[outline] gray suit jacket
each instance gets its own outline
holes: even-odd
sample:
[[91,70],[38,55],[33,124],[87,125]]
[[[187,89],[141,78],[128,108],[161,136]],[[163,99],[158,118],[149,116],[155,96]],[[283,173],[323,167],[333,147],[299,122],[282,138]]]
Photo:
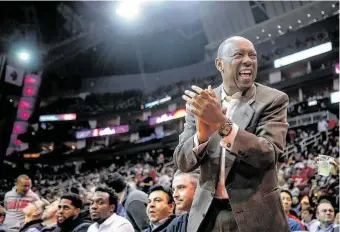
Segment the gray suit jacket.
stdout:
[[[255,83],[242,97],[233,114],[232,119],[239,127],[231,152],[227,151],[225,164],[226,182],[226,187],[233,213],[239,228],[240,232],[262,232],[271,231],[288,232],[289,228],[280,197],[280,190],[278,184],[276,165],[278,159],[283,153],[286,135],[288,127],[287,116],[288,96],[283,92]],[[193,153],[194,141],[194,136],[196,132],[196,124],[195,117],[187,112],[184,130],[179,137],[179,143],[174,152],[174,162],[179,169],[184,172],[190,172],[200,167],[201,171],[200,182],[197,188],[189,217],[187,231],[196,232],[199,228],[208,211],[215,194],[216,187],[218,180],[221,151],[219,143],[221,139],[217,132],[212,135],[205,149],[199,154]],[[214,90],[221,99],[222,85]]]

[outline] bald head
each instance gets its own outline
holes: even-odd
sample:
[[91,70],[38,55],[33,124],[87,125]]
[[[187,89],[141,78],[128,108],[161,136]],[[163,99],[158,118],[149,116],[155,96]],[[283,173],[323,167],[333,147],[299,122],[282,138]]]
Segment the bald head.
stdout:
[[217,69],[221,74],[223,81],[223,87],[228,95],[232,95],[238,92],[244,92],[252,87],[254,83],[256,77],[257,71],[257,56],[256,51],[253,44],[247,39],[243,37],[239,36],[234,36],[227,39],[220,45],[217,53],[217,57],[215,61],[215,65]]
[[249,40],[243,37],[239,36],[232,36],[234,37],[230,37],[222,42],[219,47],[218,50],[217,54],[217,58],[222,58],[226,56],[230,56],[231,51],[233,50],[230,48],[234,46],[236,42],[243,41],[247,41],[252,44]]

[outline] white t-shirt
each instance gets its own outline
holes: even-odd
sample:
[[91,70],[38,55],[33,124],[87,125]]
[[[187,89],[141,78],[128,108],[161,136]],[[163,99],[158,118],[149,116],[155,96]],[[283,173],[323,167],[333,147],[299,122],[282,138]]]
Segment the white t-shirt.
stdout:
[[115,213],[112,215],[103,222],[104,223],[99,224],[96,222],[94,223],[89,227],[87,232],[134,232],[134,228],[133,227],[129,221],[123,217],[119,216]]

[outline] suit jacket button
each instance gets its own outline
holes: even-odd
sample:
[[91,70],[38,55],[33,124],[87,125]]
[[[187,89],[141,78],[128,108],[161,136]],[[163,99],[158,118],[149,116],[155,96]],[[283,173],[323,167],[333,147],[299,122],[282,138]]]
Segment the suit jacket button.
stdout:
[[231,147],[231,143],[227,143],[227,147],[230,148]]

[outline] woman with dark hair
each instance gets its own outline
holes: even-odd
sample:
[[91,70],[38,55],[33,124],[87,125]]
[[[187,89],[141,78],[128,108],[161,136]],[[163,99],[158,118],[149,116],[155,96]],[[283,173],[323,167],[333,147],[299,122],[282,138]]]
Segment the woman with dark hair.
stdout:
[[288,218],[290,218],[294,220],[299,223],[303,230],[305,229],[304,225],[303,224],[298,217],[298,216],[294,210],[292,210],[292,195],[289,191],[285,190],[281,190],[281,198],[285,212]]

